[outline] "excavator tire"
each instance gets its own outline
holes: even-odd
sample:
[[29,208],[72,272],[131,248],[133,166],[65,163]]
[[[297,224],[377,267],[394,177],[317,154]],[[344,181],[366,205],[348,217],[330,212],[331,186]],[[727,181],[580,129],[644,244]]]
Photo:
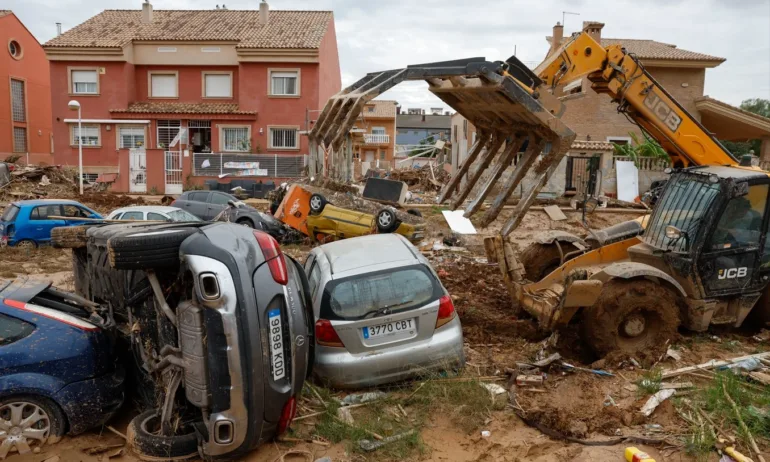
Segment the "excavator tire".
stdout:
[[674,291],[658,283],[644,279],[624,280],[614,279],[605,283],[598,299],[593,306],[585,309],[582,320],[582,335],[584,340],[596,353],[602,357],[612,352],[627,354],[641,353],[648,354],[664,346],[666,341],[675,337],[680,322],[678,296]]
[[[549,244],[534,243],[525,248],[519,257],[520,263],[524,266],[526,278],[530,281],[535,282],[539,281],[559,267],[561,262],[561,256],[558,245],[565,255],[578,249],[573,244],[564,242],[557,243],[555,242]],[[578,255],[576,254],[570,259]]]

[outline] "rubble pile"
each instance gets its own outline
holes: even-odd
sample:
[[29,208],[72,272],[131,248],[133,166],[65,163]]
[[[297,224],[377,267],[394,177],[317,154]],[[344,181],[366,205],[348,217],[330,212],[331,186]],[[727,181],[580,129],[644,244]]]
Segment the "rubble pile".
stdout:
[[425,191],[439,191],[449,180],[451,175],[440,167],[435,167],[430,163],[419,168],[395,170],[391,172],[390,179],[402,181],[411,187],[417,187],[414,189],[421,189]]

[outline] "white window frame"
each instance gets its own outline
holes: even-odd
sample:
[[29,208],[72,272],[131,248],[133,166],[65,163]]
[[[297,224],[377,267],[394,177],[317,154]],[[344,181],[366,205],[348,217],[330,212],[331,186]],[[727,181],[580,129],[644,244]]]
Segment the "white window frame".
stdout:
[[[68,75],[69,95],[100,95],[100,70],[96,67],[68,67]],[[95,87],[95,91],[76,91],[76,84],[81,82],[77,82],[74,77],[75,72],[93,72],[96,77]],[[93,82],[84,82],[88,84]]]
[[371,133],[374,135],[387,135],[386,128],[381,126],[375,126],[377,127],[372,127],[372,129]]
[[[233,73],[230,71],[202,71],[202,97],[206,99],[233,99]],[[229,76],[229,83],[228,94],[225,96],[209,96],[207,93],[207,76]]]
[[[219,125],[219,144],[222,152],[233,152],[248,153],[252,150],[250,148],[251,136],[251,126],[247,125]],[[226,131],[228,130],[245,130],[247,136],[245,141],[249,144],[244,144],[244,140],[236,143],[241,143],[241,146],[235,145],[227,146]]]
[[[94,136],[88,132],[95,129],[96,132],[96,144],[88,143],[83,143],[83,147],[102,147],[101,124],[82,124],[82,129],[85,134],[84,138],[91,138]],[[78,124],[70,124],[70,145],[73,147],[78,147],[78,142],[76,138],[76,133],[78,129]],[[87,128],[89,131],[86,131]]]
[[[268,126],[268,138],[269,148],[275,150],[291,150],[295,151],[300,149],[299,126]],[[294,140],[296,145],[292,147],[280,146],[275,146],[273,142],[274,130],[291,130],[295,131],[295,135]]]
[[[162,119],[156,121],[156,145],[158,149],[164,149],[168,150],[170,142],[175,138],[178,133],[178,130],[181,130],[182,126],[181,120],[170,120]],[[164,130],[164,138],[167,138],[168,143],[163,143],[166,145],[161,147],[161,130]],[[168,126],[167,124],[172,122],[178,122],[180,125],[174,125]],[[161,126],[161,122],[163,122],[164,126]]]
[[[137,125],[118,125],[116,131],[116,146],[120,149],[142,148],[146,148],[147,144],[147,132],[145,127]],[[141,146],[136,146],[136,140],[137,134],[130,135],[132,138],[134,145],[130,146],[123,146],[123,138],[122,131],[124,130],[142,130],[142,142]]]
[[606,141],[611,143],[615,141],[627,141],[628,146],[629,145],[633,145],[633,141],[631,137],[625,136],[606,136]]
[[[178,71],[162,71],[148,71],[148,98],[155,99],[178,99],[179,95],[179,80]],[[158,96],[153,94],[153,76],[173,76],[175,80],[175,87],[173,96]]]
[[[298,68],[270,68],[268,71],[268,94],[270,97],[291,98],[297,98],[301,96],[301,70]],[[295,89],[295,93],[275,93],[273,82],[274,74],[284,74],[289,73],[296,74]]]

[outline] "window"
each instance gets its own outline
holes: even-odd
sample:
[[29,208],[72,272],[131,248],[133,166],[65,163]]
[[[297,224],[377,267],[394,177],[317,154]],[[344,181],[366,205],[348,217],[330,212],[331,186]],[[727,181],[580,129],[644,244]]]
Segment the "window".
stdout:
[[372,130],[372,134],[379,135],[385,135],[386,133],[386,131],[384,127],[373,127]]
[[154,221],[169,221],[166,217],[158,213],[151,212],[147,212],[147,220]]
[[79,134],[77,125],[71,125],[71,144],[76,147],[79,143],[79,137],[82,141],[83,146],[100,146],[100,125],[82,125],[82,136]]
[[194,192],[189,194],[187,200],[199,202],[206,202],[210,193],[206,192]]
[[151,73],[149,74],[150,82],[150,93],[148,96],[152,98],[178,98],[177,77],[177,73]]
[[121,220],[144,220],[144,217],[143,212],[135,211],[130,211],[126,212],[122,215]]
[[222,150],[226,151],[245,152],[250,152],[251,146],[249,132],[250,131],[248,127],[226,127],[222,129]]
[[410,267],[400,269],[360,275],[347,278],[327,284],[321,309],[321,316],[324,317],[329,314],[345,319],[354,319],[361,318],[383,308],[388,307],[393,313],[417,306],[421,306],[435,298],[434,278],[422,267]]
[[9,345],[30,335],[35,329],[33,325],[16,318],[1,314],[0,315],[0,346]]
[[90,70],[71,70],[71,76],[72,88],[71,90],[73,94],[98,94],[98,74],[96,69]]
[[85,182],[93,183],[94,182],[98,179],[99,175],[100,174],[94,173],[83,173],[83,178]]
[[630,144],[632,140],[631,139],[630,137],[607,137],[605,141],[610,142],[619,145],[626,145]]
[[57,216],[61,215],[61,213],[59,205],[45,205],[36,207],[31,211],[30,216],[30,220],[48,220],[50,216]]
[[271,95],[284,96],[295,96],[299,95],[299,71],[271,71]]
[[270,148],[289,149],[298,149],[297,136],[298,130],[294,128],[270,128]]
[[15,205],[11,204],[7,206],[0,220],[0,221],[11,222],[15,221],[15,219],[20,209]]
[[386,151],[384,150],[380,150],[380,160],[385,160],[386,158]]
[[232,76],[229,72],[225,74],[221,73],[204,73],[203,78],[204,92],[203,96],[207,98],[232,98]]
[[734,197],[727,205],[718,223],[713,235],[710,249],[717,250],[746,247],[758,244],[761,236],[762,225],[769,185],[750,185],[748,194],[744,196]]
[[201,219],[184,210],[175,210],[167,213],[171,220],[177,222],[197,222],[201,221]]
[[11,79],[11,89],[12,111],[13,122],[26,122],[25,95],[24,82],[20,80]]
[[73,205],[62,205],[62,212],[63,210],[62,216],[69,217],[88,218],[92,215],[85,210],[77,206]]
[[137,148],[145,145],[145,136],[143,127],[118,127],[119,136],[119,148]]
[[27,135],[26,128],[22,127],[13,127],[13,134],[14,135],[13,142],[14,153],[15,152],[23,153],[27,151]]
[[167,148],[178,134],[181,127],[181,120],[157,120],[157,144],[158,148]]
[[311,292],[311,296],[314,300],[321,278],[321,272],[317,264],[313,264],[310,272],[310,276],[308,282],[309,288]]
[[458,142],[458,138],[457,134],[458,128],[457,130],[457,125],[454,125],[452,130],[453,132],[453,140],[456,144]]
[[109,219],[116,220],[120,220],[123,213],[121,212],[118,213],[113,215],[113,216],[107,218]]
[[234,197],[219,193],[214,193],[210,201],[212,204],[221,205],[227,205],[228,201],[231,200],[238,200],[234,198]]
[[19,59],[23,56],[22,49],[19,43],[15,40],[11,40],[8,45],[8,48],[9,52],[13,58],[18,60]]

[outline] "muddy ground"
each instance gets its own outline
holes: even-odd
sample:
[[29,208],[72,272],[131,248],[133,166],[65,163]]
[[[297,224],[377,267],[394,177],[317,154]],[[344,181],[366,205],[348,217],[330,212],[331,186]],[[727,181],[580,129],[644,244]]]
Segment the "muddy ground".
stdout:
[[[322,443],[282,442],[267,444],[240,460],[251,462],[311,460],[328,455],[334,461],[418,460],[453,461],[527,461],[548,462],[621,460],[625,446],[640,446],[658,461],[693,461],[687,442],[693,431],[672,400],[666,401],[647,419],[638,412],[649,396],[635,384],[651,374],[651,367],[673,368],[767,350],[767,341],[756,341],[746,332],[721,332],[717,335],[684,333],[672,346],[682,355],[679,361],[664,357],[658,364],[643,361],[640,368],[625,357],[599,363],[582,345],[576,328],[570,327],[555,337],[539,331],[533,321],[524,315],[516,316],[497,267],[487,264],[483,249],[483,235],[460,236],[460,251],[448,250],[426,252],[453,299],[464,328],[467,365],[463,380],[496,383],[511,393],[490,400],[485,389],[480,397],[471,389],[452,390],[456,383],[437,381],[423,388],[417,383],[386,389],[390,400],[386,409],[362,407],[351,411],[357,422],[368,422],[387,436],[406,428],[417,428],[419,433],[403,445],[403,451],[360,452],[349,434],[337,432],[324,415],[295,421],[290,437],[311,438]],[[38,278],[52,277],[56,285],[72,290],[68,250],[42,248],[27,252],[0,248],[0,277],[27,275]],[[69,437],[35,455],[9,457],[10,462],[41,462],[57,455],[61,461],[97,461],[101,458],[85,454],[84,449],[122,443],[121,437],[103,427],[74,438]],[[602,377],[586,372],[568,372],[555,365],[542,369],[546,379],[540,385],[515,387],[505,372],[520,363],[533,361],[556,351],[574,365],[612,371],[613,377]],[[584,235],[579,212],[568,212],[566,221],[552,222],[543,211],[530,212],[514,235],[521,249],[531,242],[536,233],[547,229],[562,229]],[[428,224],[428,242],[452,236],[438,208],[422,208]],[[318,389],[323,397],[306,390],[298,411],[299,417],[315,412],[340,392]],[[599,228],[640,216],[635,212],[624,214],[595,213],[588,218],[589,226]],[[564,437],[604,443],[630,436],[659,440],[659,444],[632,442],[601,446],[564,441]],[[105,208],[125,205],[125,200],[94,195],[85,203],[103,212]],[[125,408],[110,424],[122,433],[135,411]],[[669,382],[688,381],[706,386],[713,380],[706,376],[682,376]],[[309,246],[286,246],[286,252],[302,259]],[[118,460],[135,462],[136,457],[124,453]],[[766,435],[758,438],[761,448],[769,448]],[[710,452],[701,460],[719,460],[714,451]],[[446,398],[425,395],[427,389]],[[507,216],[506,211],[496,223],[498,228]],[[678,393],[685,400],[693,391]],[[402,412],[401,418],[384,416]]]

